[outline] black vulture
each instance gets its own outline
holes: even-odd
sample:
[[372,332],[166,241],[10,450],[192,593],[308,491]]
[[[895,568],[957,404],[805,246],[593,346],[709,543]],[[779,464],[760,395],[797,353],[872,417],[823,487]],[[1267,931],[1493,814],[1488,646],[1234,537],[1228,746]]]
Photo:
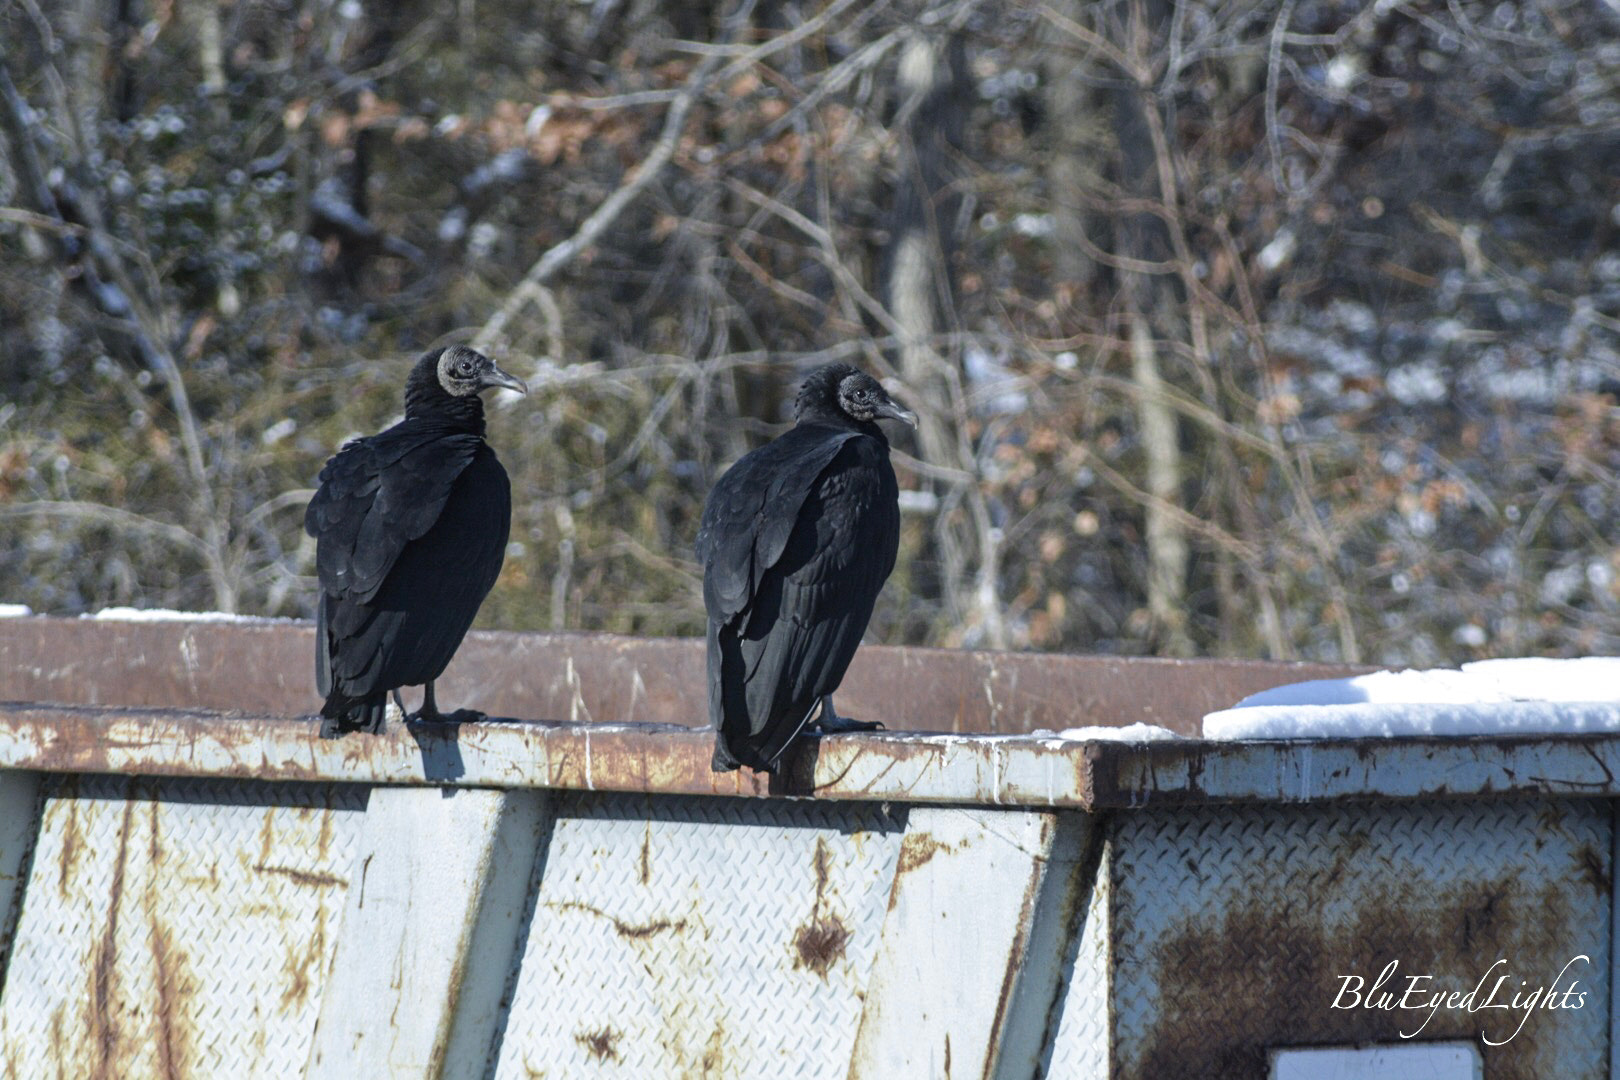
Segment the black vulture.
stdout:
[[822,713],[811,729],[826,732],[877,728],[838,717],[830,702],[859,644],[879,593],[895,564],[899,535],[898,491],[886,437],[875,420],[889,417],[916,426],[916,416],[895,403],[874,378],[846,365],[832,364],[815,369],[804,382],[795,405],[795,426],[781,437],[745,455],[717,481],[705,504],[695,548],[704,571],[710,716],[717,738],[711,766],[717,773],[743,765],[769,771],[818,705]]
[[406,382],[404,420],[379,434],[350,441],[327,463],[305,514],[305,530],[316,539],[320,593],[317,616],[316,683],[325,700],[321,736],[334,739],[351,730],[379,734],[384,730],[387,695],[402,686],[425,684],[423,707],[413,718],[424,720],[479,718],[468,710],[445,718],[437,710],[433,689],[499,574],[509,534],[511,499],[507,474],[486,442],[482,390],[500,387],[526,392],[525,384],[470,347],[453,346],[428,352],[415,363]]

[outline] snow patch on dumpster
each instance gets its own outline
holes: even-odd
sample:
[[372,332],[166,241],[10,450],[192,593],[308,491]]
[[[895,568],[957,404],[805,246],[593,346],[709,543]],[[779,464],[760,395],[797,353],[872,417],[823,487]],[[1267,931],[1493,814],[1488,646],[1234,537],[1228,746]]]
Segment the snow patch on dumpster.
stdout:
[[134,622],[201,622],[263,624],[291,623],[297,620],[287,618],[272,617],[210,611],[181,611],[166,609],[144,609],[129,607],[111,607],[81,616],[81,618],[99,621]]
[[1161,726],[1140,722],[1119,726],[1086,726],[1070,728],[1057,732],[1046,729],[1039,729],[1031,733],[1033,737],[1062,742],[1116,741],[1121,742],[1140,743],[1183,738],[1175,732]]
[[1270,689],[1244,699],[1231,708],[1206,715],[1202,721],[1205,738],[1224,740],[1484,735],[1620,731],[1620,657],[1589,657],[1573,659],[1519,658],[1474,662],[1455,669],[1384,671],[1349,678],[1303,682]]

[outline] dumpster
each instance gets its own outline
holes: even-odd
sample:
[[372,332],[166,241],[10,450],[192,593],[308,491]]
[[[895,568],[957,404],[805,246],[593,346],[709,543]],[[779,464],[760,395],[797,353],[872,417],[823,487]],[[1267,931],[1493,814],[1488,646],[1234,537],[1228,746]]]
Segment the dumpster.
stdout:
[[1090,1078],[1375,1076],[1612,1077],[1615,814],[1620,737],[1608,733],[1295,740],[1114,739],[1088,729],[1148,723],[1195,737],[1202,717],[1263,688],[1348,671],[1316,665],[1137,660],[865,648],[839,695],[840,710],[890,729],[803,743],[778,775],[709,772],[701,643],[579,635],[473,633],[441,685],[440,701],[500,718],[474,725],[394,725],[383,738],[316,739],[309,625],[288,621],[111,621],[29,618],[0,621],[0,1076],[9,1077],[1011,1077]]

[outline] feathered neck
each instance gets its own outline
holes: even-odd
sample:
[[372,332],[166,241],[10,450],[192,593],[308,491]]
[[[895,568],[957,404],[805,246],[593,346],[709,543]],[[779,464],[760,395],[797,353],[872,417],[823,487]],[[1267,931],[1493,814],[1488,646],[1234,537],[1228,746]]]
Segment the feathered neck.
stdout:
[[844,378],[858,373],[855,368],[839,364],[828,364],[812,372],[803,383],[795,400],[794,415],[797,424],[816,423],[827,424],[871,435],[888,442],[881,428],[875,421],[860,421],[851,416],[841,408],[838,402],[839,386]]
[[423,356],[414,366],[407,380],[405,395],[405,415],[408,420],[422,420],[481,436],[485,434],[486,426],[483,402],[479,394],[452,395],[445,390],[439,381],[438,362],[444,349],[437,349]]

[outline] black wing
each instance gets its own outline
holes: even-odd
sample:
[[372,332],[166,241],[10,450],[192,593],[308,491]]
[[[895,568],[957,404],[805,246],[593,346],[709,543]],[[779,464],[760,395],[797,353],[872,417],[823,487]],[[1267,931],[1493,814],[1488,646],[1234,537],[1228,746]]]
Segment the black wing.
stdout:
[[406,421],[380,434],[351,442],[329,461],[320,474],[320,486],[305,512],[305,531],[317,540],[317,569],[323,592],[334,597],[364,601],[373,598],[406,544],[424,535],[438,519],[457,479],[485,444],[479,435],[445,433]]
[[794,507],[786,520],[763,514],[757,535],[783,536],[770,561],[761,560],[757,546],[746,606],[724,621],[710,618],[711,719],[719,733],[717,761],[726,766],[726,756],[761,769],[770,767],[807,720],[820,698],[836,689],[858,647],[878,595],[895,562],[899,530],[897,490],[885,447],[879,440],[850,434],[796,499],[783,500]]
[[859,434],[823,425],[801,425],[741,458],[716,483],[705,504],[696,543],[696,554],[704,569],[704,600],[709,619],[727,625],[748,608],[765,571],[779,560],[798,518],[800,509],[820,475],[847,441]]
[[337,690],[350,699],[438,677],[499,572],[509,527],[510,495],[506,473],[478,435],[422,432],[402,424],[378,436],[351,444],[330,461],[321,474],[322,483],[306,514],[306,531],[317,538],[317,567],[322,587],[318,613],[317,685],[323,696]]

